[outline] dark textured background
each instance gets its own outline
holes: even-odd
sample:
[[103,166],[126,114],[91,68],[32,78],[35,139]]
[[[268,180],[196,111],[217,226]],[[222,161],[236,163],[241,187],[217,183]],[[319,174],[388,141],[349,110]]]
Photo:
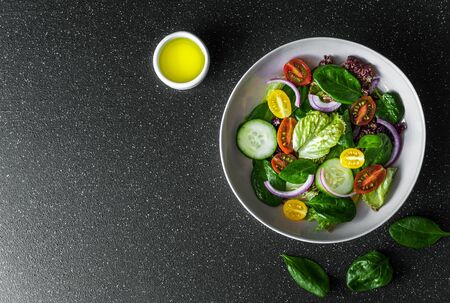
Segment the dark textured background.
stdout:
[[[220,119],[228,97],[237,81],[254,62],[269,51],[285,43],[306,37],[327,36],[347,39],[361,43],[385,55],[402,69],[415,86],[423,104],[427,125],[427,145],[424,165],[415,189],[394,219],[411,214],[426,215],[436,220],[443,228],[450,229],[449,210],[450,179],[449,76],[450,22],[449,1],[386,1],[366,2],[305,0],[300,2],[194,1],[78,2],[0,1],[0,302],[314,302],[315,298],[296,286],[289,276],[278,254],[283,252],[310,257],[322,264],[331,277],[332,289],[325,302],[450,302],[450,239],[442,240],[431,248],[417,251],[399,247],[389,238],[386,225],[359,239],[335,245],[314,245],[288,239],[267,229],[248,214],[233,195],[225,179],[219,158],[218,141]],[[191,31],[203,39],[209,48],[212,62],[209,74],[201,85],[189,91],[179,92],[165,87],[154,75],[149,59],[158,41],[177,29]],[[361,294],[351,293],[345,286],[343,278],[352,259],[371,249],[378,249],[390,256],[395,269],[395,278],[388,287]]]

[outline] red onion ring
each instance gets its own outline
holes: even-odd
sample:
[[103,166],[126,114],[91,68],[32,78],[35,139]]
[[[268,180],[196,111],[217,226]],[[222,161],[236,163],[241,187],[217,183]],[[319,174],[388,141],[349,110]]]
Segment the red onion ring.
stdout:
[[308,94],[308,99],[311,106],[313,108],[320,111],[325,112],[330,112],[334,111],[340,107],[341,103],[336,102],[332,101],[328,103],[324,102],[322,102],[318,96],[312,94]]
[[394,126],[388,122],[382,119],[378,118],[377,118],[376,122],[381,125],[383,126],[390,131],[393,137],[394,141],[394,147],[391,156],[389,160],[384,166],[384,167],[388,167],[396,161],[401,151],[402,145],[401,139],[400,136]]
[[355,195],[357,193],[353,192],[344,195],[343,194],[339,194],[332,190],[330,186],[326,183],[324,169],[322,169],[324,168],[320,169],[320,176],[319,180],[324,189],[329,193],[334,196],[344,198],[351,197]]
[[314,179],[314,175],[310,174],[307,179],[305,183],[298,188],[291,191],[281,191],[275,188],[271,185],[269,181],[265,181],[264,184],[268,191],[274,195],[283,198],[292,198],[304,193],[312,186]]
[[372,80],[372,81],[368,90],[368,93],[371,94],[372,94],[374,90],[378,85],[380,81],[380,77],[379,76],[375,76]]
[[295,106],[300,107],[301,103],[300,102],[300,94],[296,86],[287,80],[275,78],[277,79],[272,79],[267,81],[266,84],[275,83],[282,83],[288,86],[294,91],[296,100],[295,101]]

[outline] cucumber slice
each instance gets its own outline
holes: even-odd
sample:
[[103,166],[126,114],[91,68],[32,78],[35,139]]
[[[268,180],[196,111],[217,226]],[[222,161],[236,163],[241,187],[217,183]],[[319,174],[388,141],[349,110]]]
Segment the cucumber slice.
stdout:
[[321,191],[330,195],[332,195],[324,189],[320,181],[320,170],[324,169],[325,180],[327,185],[337,194],[343,194],[341,195],[349,194],[353,189],[353,184],[354,180],[352,170],[348,168],[343,167],[340,162],[339,158],[334,158],[326,161],[318,168],[315,179],[317,188]]
[[237,145],[241,152],[249,158],[261,160],[270,157],[275,151],[277,147],[277,135],[275,127],[270,123],[261,119],[253,119],[255,120],[250,120],[241,125],[237,132]]

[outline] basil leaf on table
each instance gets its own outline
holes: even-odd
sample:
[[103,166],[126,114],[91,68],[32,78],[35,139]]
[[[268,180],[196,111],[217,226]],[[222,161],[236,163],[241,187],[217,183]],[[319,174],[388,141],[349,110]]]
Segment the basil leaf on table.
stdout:
[[[373,164],[379,164],[384,165],[390,158],[392,151],[392,147],[393,149],[392,143],[390,139],[385,133],[380,133],[376,135],[380,138],[381,142],[381,146],[377,148],[366,148],[364,152],[365,161],[362,167],[363,168],[367,167]],[[365,137],[364,135],[361,139]]]
[[294,161],[287,166],[280,172],[279,177],[285,181],[296,184],[301,184],[305,182],[310,174],[314,174],[316,171],[318,165],[311,160],[303,159],[299,159]]
[[344,68],[337,65],[330,64],[317,67],[313,73],[314,82],[326,93],[331,97],[338,102],[346,104],[351,104],[361,96],[361,85],[357,78]]
[[404,115],[405,111],[403,104],[398,94],[390,92],[392,93],[384,93],[381,97],[377,102],[376,112],[376,116],[388,121],[392,124],[400,123]]
[[266,121],[271,122],[273,115],[268,106],[267,102],[263,102],[255,107],[249,115],[247,116],[246,120],[261,119]]
[[388,257],[375,250],[369,252],[366,254],[357,258],[351,265],[347,272],[346,283],[349,288],[354,291],[365,291],[381,287],[387,285],[392,280],[393,274],[393,270]]
[[280,190],[285,190],[285,182],[279,178],[277,174],[273,170],[271,166],[267,160],[253,160],[253,169],[251,175],[251,184],[253,188],[256,195],[261,201],[270,206],[277,206],[282,203],[282,199],[270,193],[264,185],[264,181],[270,181],[271,185]]
[[411,248],[423,248],[428,247],[437,242],[440,238],[450,236],[450,232],[445,232],[433,221],[424,217],[414,216],[410,216],[401,219],[392,224],[389,229],[390,236],[399,244]]
[[313,294],[317,296],[322,298],[326,296],[330,289],[329,277],[321,266],[315,262],[309,259],[302,257],[290,256],[282,253],[283,260],[287,267],[288,271],[293,279],[300,287]]
[[318,222],[317,230],[329,229],[334,225],[340,223],[351,221],[355,217],[356,213],[356,207],[352,200],[348,198],[342,198],[332,197],[325,194],[321,193],[309,201],[304,202],[309,206],[308,216],[309,222],[314,220]]

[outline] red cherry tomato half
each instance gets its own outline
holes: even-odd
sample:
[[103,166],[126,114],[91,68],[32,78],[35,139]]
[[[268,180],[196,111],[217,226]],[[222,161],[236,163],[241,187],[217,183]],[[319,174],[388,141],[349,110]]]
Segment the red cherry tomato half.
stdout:
[[307,64],[302,60],[298,58],[294,58],[284,65],[284,74],[286,79],[292,83],[297,86],[303,86],[307,85],[311,83],[311,71]]
[[293,137],[293,132],[297,122],[296,118],[288,117],[283,119],[278,129],[277,134],[277,141],[279,146],[284,153],[289,154],[293,152],[293,145],[292,141]]
[[381,165],[377,164],[373,165],[367,167],[360,172],[355,176],[354,185],[354,191],[358,194],[365,194],[373,191],[377,189],[384,180],[386,176],[386,169]]
[[376,108],[376,104],[370,96],[363,96],[352,104],[349,111],[352,123],[356,125],[361,126],[369,124],[372,120],[375,114]]
[[272,158],[271,162],[272,168],[273,168],[275,172],[279,173],[288,165],[294,161],[297,160],[295,156],[289,154],[279,153]]

